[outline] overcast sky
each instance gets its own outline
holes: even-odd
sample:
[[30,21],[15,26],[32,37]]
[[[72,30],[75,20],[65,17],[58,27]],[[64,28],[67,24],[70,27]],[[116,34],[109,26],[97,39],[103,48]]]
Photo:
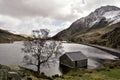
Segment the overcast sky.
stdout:
[[92,11],[93,11],[97,8],[101,7],[102,6],[108,5],[112,5],[120,7],[120,0],[0,0],[0,29],[4,29],[14,33],[21,34],[31,34],[31,31],[37,29],[45,28],[50,29],[51,33],[51,35],[53,35],[62,30],[69,27],[71,23],[80,18],[86,16]]

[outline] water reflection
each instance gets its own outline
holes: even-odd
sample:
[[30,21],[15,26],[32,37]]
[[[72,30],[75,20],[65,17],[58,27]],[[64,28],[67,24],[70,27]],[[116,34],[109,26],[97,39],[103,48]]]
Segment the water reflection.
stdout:
[[[110,60],[115,60],[117,57],[107,53],[98,49],[84,45],[79,44],[63,43],[63,45],[65,52],[74,51],[80,51],[85,55],[88,57],[88,68],[91,69],[101,67],[103,67],[103,65],[102,65],[105,61]],[[23,65],[22,60],[25,53],[22,53],[21,50],[22,46],[23,48],[23,43],[21,42],[15,42],[12,44],[13,43],[5,44],[0,44],[0,64],[9,65],[19,65],[29,68],[36,70],[36,67],[32,66],[27,66]],[[50,64],[49,69],[47,66],[43,66],[42,65],[41,72],[43,72],[48,76],[54,75],[57,74],[61,75],[61,73],[59,67],[59,62],[58,60],[56,64],[51,63],[51,66]]]

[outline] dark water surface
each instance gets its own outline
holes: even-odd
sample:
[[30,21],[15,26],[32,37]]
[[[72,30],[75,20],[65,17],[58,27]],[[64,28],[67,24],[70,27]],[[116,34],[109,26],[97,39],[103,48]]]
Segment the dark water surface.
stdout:
[[[105,52],[95,48],[88,46],[80,44],[67,43],[63,43],[64,50],[65,52],[74,51],[80,51],[85,55],[88,57],[88,68],[91,69],[101,67],[103,67],[102,62],[103,64],[104,60],[115,60],[117,57]],[[27,66],[23,65],[22,61],[23,59],[23,57],[25,53],[24,54],[21,50],[22,47],[23,49],[23,42],[16,42],[12,43],[8,43],[0,44],[0,64],[7,65],[20,65],[25,67],[34,69],[35,71],[36,67],[32,66]],[[57,74],[61,75],[61,73],[59,69],[59,61],[56,62],[58,63],[52,64],[51,62],[51,64],[48,69],[48,66],[43,66],[41,67],[41,71],[45,73],[48,77],[49,76]]]

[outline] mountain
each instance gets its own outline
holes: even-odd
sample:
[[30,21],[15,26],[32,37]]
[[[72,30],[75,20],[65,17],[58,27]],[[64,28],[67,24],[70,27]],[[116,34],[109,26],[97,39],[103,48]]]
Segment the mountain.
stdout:
[[20,35],[17,35],[9,32],[5,30],[0,29],[0,43],[10,42],[17,41],[25,40],[26,38]]
[[[109,37],[103,37],[105,38],[104,40],[102,36],[106,35],[107,36],[114,35],[116,30],[120,28],[120,8],[114,6],[106,5],[108,6],[103,6],[97,9],[93,12],[91,12],[88,16],[84,17],[81,18],[72,23],[70,27],[60,32],[53,37],[53,39],[65,40],[74,42],[83,43],[87,43],[98,44],[107,46],[112,47],[114,47],[110,45],[113,43],[108,43],[111,41],[107,41],[110,39],[106,39]],[[120,34],[113,36],[112,38],[116,37],[114,36],[119,36]],[[118,46],[120,45],[116,46],[116,47],[120,47]],[[110,36],[109,38],[111,38]],[[111,32],[113,33],[110,33]]]

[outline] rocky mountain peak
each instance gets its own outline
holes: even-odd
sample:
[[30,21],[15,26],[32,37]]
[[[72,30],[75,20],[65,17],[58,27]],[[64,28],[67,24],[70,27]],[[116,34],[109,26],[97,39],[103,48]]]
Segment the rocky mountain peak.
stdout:
[[108,6],[103,6],[95,10],[94,12],[102,15],[106,12],[111,11],[115,11],[120,10],[120,8],[119,8],[115,6],[106,5]]
[[77,34],[81,34],[89,29],[89,30],[92,29],[96,29],[104,27],[108,25],[115,24],[119,22],[120,22],[120,8],[119,8],[115,6],[114,6],[106,5],[108,6],[103,6],[99,8],[98,8],[94,11],[89,14],[88,16],[84,17],[81,18],[72,23],[70,27],[68,29],[64,30],[56,35],[55,34],[55,38],[62,38],[60,39],[67,37],[69,37],[69,35],[73,35],[75,36]]
[[92,23],[96,21],[97,20],[101,20],[102,19],[104,14],[111,11],[116,11],[120,10],[120,8],[114,6],[106,5],[108,6],[103,6],[97,9],[93,12],[91,13],[86,17],[85,16],[86,22],[85,20],[86,27],[91,27]]

